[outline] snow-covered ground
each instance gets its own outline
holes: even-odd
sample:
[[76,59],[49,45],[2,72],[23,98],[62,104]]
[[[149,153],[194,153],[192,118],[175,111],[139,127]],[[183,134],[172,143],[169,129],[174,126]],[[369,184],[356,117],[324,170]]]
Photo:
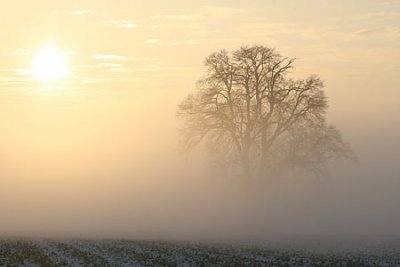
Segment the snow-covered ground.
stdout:
[[[66,240],[0,239],[0,266],[400,266],[400,248],[395,244],[385,244],[380,248],[363,247],[356,245],[356,249],[318,250],[310,247],[306,249],[296,245],[290,248],[283,248],[278,245],[251,246],[237,245],[210,245],[195,243],[114,240]],[[317,243],[316,247],[321,248]]]

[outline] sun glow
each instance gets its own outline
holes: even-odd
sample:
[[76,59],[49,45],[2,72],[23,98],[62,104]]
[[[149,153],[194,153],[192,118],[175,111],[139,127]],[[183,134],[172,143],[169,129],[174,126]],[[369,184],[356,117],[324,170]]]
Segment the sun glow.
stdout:
[[50,46],[39,52],[33,60],[33,75],[36,79],[47,82],[50,82],[62,79],[68,76],[70,73],[67,60],[67,54],[58,50],[56,47]]

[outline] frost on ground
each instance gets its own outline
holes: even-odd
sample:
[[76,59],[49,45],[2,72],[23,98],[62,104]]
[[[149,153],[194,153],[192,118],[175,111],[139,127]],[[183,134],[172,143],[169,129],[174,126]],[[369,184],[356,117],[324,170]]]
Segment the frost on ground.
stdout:
[[301,249],[297,248],[284,249],[276,247],[260,246],[256,247],[233,245],[208,245],[195,243],[112,240],[43,240],[21,239],[0,239],[0,266],[139,266],[400,266],[400,255],[399,250],[385,247],[385,250],[355,250],[323,252],[311,249]]

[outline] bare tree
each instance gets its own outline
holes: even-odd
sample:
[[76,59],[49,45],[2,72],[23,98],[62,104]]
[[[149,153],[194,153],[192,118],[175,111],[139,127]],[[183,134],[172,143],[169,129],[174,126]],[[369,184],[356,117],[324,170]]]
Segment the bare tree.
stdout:
[[326,123],[325,115],[327,107],[327,100],[323,90],[323,83],[316,74],[300,81],[288,77],[293,67],[294,59],[283,57],[273,49],[262,46],[243,47],[231,53],[224,50],[210,55],[204,62],[208,70],[206,77],[199,79],[197,92],[188,96],[179,106],[178,115],[183,119],[182,136],[182,146],[187,152],[201,143],[207,144],[210,152],[218,157],[220,163],[227,165],[238,165],[247,177],[263,177],[286,170],[301,168],[318,173],[324,172],[327,162],[331,159],[353,156],[350,148],[343,140],[339,131]]

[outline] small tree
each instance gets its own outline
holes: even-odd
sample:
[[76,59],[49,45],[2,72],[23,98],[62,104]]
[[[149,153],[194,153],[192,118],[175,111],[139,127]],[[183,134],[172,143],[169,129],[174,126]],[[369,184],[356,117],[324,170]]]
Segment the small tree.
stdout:
[[284,171],[301,168],[321,174],[326,170],[326,163],[331,159],[352,156],[350,148],[343,140],[339,131],[326,123],[325,116],[327,108],[327,99],[323,90],[323,83],[316,74],[300,81],[288,77],[293,67],[294,59],[283,57],[273,49],[262,46],[243,47],[231,53],[224,50],[210,55],[204,62],[208,70],[207,75],[198,82],[198,89],[195,94],[191,94],[179,105],[178,114],[183,120],[181,145],[187,151],[201,143],[207,144],[210,153],[218,157],[218,162],[227,165],[238,165],[247,177],[263,177]]

